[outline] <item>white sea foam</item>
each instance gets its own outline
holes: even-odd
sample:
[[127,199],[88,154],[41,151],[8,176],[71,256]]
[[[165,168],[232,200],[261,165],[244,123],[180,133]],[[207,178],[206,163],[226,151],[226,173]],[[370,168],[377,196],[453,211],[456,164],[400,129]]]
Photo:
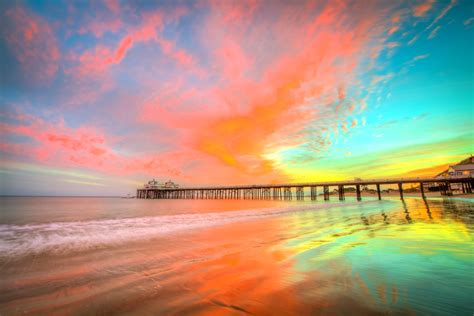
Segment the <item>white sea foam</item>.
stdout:
[[[0,257],[22,256],[31,254],[48,253],[56,254],[100,248],[112,245],[118,245],[126,242],[144,240],[175,232],[207,227],[241,221],[251,220],[311,209],[334,207],[340,206],[339,202],[321,205],[298,205],[275,208],[214,213],[190,214],[101,220],[66,222],[58,222],[43,224],[13,225],[0,225]],[[343,204],[347,206],[348,202]]]

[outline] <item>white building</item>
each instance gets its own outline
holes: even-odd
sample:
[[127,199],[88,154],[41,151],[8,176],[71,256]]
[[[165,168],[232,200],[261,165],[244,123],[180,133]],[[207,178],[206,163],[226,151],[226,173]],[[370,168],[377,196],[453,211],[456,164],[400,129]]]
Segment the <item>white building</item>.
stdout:
[[[436,177],[441,179],[446,178],[455,178],[474,177],[474,156],[470,156],[470,157],[454,165],[449,165],[448,169],[437,175]],[[455,191],[462,191],[462,186],[458,183],[451,184],[451,189]],[[438,190],[438,184],[432,184],[429,186],[429,190]]]
[[144,187],[146,189],[162,189],[179,188],[179,185],[171,181],[170,180],[164,183],[163,184],[158,182],[158,181],[154,179],[145,184]]
[[438,178],[443,178],[450,177],[448,178],[457,177],[467,177],[469,176],[474,177],[474,156],[472,156],[468,158],[455,165],[451,165],[447,170],[441,173],[436,176]]

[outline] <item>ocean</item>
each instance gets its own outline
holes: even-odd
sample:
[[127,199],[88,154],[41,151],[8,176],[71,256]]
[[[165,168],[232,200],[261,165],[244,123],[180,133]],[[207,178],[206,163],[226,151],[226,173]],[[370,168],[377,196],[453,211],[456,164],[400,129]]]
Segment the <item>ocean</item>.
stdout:
[[466,198],[431,198],[427,200],[408,197],[403,201],[396,197],[383,198],[382,202],[370,197],[358,202],[349,197],[345,202],[303,201],[191,200],[152,200],[86,197],[2,197],[0,202],[0,315],[38,314],[75,315],[99,314],[176,315],[376,315],[385,314],[442,315],[474,315],[474,200]]

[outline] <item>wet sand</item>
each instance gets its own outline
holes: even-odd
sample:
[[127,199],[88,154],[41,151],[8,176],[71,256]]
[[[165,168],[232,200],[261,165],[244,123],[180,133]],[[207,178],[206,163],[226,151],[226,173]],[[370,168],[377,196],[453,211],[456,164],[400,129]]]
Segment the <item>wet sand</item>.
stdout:
[[468,201],[437,200],[429,201],[409,198],[405,202],[394,199],[386,201],[348,202],[326,206],[307,204],[307,210],[297,209],[268,217],[244,219],[237,222],[170,233],[141,240],[81,251],[69,251],[62,254],[34,254],[22,257],[1,258],[0,262],[1,272],[0,314],[4,315],[27,314],[105,314],[237,315],[246,314],[269,315],[325,315],[438,314],[468,314],[473,312],[471,304],[473,286],[472,267],[474,250],[472,245],[474,204]]

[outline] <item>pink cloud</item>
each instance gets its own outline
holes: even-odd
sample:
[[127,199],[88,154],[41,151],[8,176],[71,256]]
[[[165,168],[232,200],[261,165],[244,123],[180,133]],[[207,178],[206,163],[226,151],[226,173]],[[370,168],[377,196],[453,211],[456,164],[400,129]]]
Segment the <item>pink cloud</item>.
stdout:
[[115,33],[119,31],[123,25],[122,21],[120,19],[116,18],[111,19],[101,14],[94,19],[88,22],[84,23],[78,31],[79,34],[92,33],[95,37],[100,38],[107,32]]
[[251,58],[236,41],[229,37],[223,39],[223,41],[221,45],[215,52],[216,61],[221,69],[222,76],[228,80],[234,80],[243,76],[244,72],[252,66],[253,62]]
[[388,34],[390,35],[394,33],[399,30],[399,26],[395,25],[396,26],[392,26],[389,30]]
[[161,37],[156,36],[156,40],[162,48],[162,52],[167,56],[171,58],[179,64],[179,65],[184,66],[190,66],[192,67],[195,63],[195,61],[192,55],[181,49],[177,49],[172,41],[170,41],[162,37]]
[[69,56],[71,60],[76,60],[81,64],[77,66],[66,70],[66,73],[81,77],[82,76],[88,76],[96,74],[101,73],[106,70],[111,63],[110,61],[113,60],[114,53],[107,47],[97,45],[93,51],[87,51],[80,55],[75,55],[73,54]]
[[[91,8],[87,15],[83,19],[79,21],[79,29],[74,31],[80,34],[92,33],[95,37],[100,38],[107,32],[114,33],[119,32],[121,28],[125,26],[125,24],[121,19],[121,7],[118,0],[103,0],[100,2],[95,1],[90,3]],[[74,6],[70,6],[70,11],[75,11]],[[71,19],[68,23],[73,23]]]
[[[130,26],[125,27],[126,33],[114,49],[100,44],[89,50],[87,50],[81,54],[71,54],[70,59],[79,64],[67,70],[67,73],[80,76],[84,76],[94,74],[101,73],[107,70],[109,66],[119,64],[133,46],[139,43],[153,41],[160,45],[164,55],[171,58],[180,65],[188,67],[195,72],[199,72],[194,59],[191,55],[182,49],[176,48],[175,43],[163,37],[162,32],[166,23],[173,23],[188,12],[184,7],[178,7],[172,11],[165,14],[161,11],[157,10],[144,13],[139,24],[134,26]],[[99,20],[93,22],[87,27],[100,36],[103,32],[103,23]],[[124,25],[120,22],[117,22],[117,29]]]
[[259,5],[259,1],[255,0],[251,0],[235,1],[236,2],[228,1],[216,1],[214,0],[209,2],[211,7],[215,12],[219,12],[220,17],[225,24],[232,23],[241,23],[242,20],[251,18]]
[[8,47],[20,64],[26,78],[33,80],[37,83],[48,82],[54,77],[58,69],[58,63],[60,59],[60,53],[55,36],[49,24],[43,19],[21,6],[17,6],[6,11],[3,17],[9,26],[0,31],[2,35],[5,39]]
[[71,55],[71,59],[79,61],[80,65],[66,71],[67,73],[81,77],[102,73],[107,70],[109,66],[119,64],[125,56],[127,52],[133,45],[132,37],[128,36],[123,38],[116,48],[112,50],[105,46],[97,45],[93,51],[87,51],[83,54],[78,56],[74,55]]
[[[200,2],[197,6],[205,6],[192,41],[197,53],[193,55],[163,34],[174,34],[173,26],[188,10],[156,11],[136,15],[138,22],[131,24],[122,23],[112,45],[99,44],[70,58],[74,65],[67,73],[79,75],[75,82],[105,81],[111,67],[118,67],[127,58],[136,57],[134,53],[139,46],[161,50],[155,61],[147,59],[146,67],[127,68],[127,78],[135,78],[140,90],[136,95],[126,89],[116,89],[117,97],[107,95],[108,103],[101,114],[128,132],[118,140],[116,135],[88,125],[72,128],[61,122],[47,122],[37,119],[25,118],[21,123],[4,125],[2,131],[9,135],[23,135],[33,143],[25,147],[5,146],[4,151],[24,155],[46,164],[79,167],[118,174],[141,174],[165,176],[190,183],[195,182],[241,183],[281,181],[287,177],[274,158],[281,150],[304,149],[306,155],[293,161],[309,161],[330,147],[335,138],[352,131],[359,124],[355,116],[365,110],[367,97],[359,92],[390,80],[393,74],[374,76],[372,82],[362,82],[374,67],[374,61],[383,49],[396,47],[396,43],[387,42],[389,35],[397,30],[403,18],[396,5],[338,1],[297,6],[282,2],[266,8],[251,0],[249,9],[244,2],[218,2]],[[93,83],[80,91],[81,97],[89,90],[107,92]],[[102,124],[99,114],[94,125]],[[198,81],[194,73],[203,75]]]
[[457,3],[457,0],[451,0],[449,4],[445,6],[432,22],[427,28],[427,30],[431,28],[432,27],[448,13]]
[[430,56],[428,55],[430,54],[422,54],[424,55],[419,55],[414,57],[413,60],[414,61],[423,60],[421,59],[425,59]]
[[116,63],[120,63],[120,62],[124,57],[129,48],[133,45],[133,41],[131,37],[129,36],[128,36],[123,39],[122,40],[117,49],[115,53],[115,54],[114,58],[112,62]]
[[[171,176],[180,176],[180,170],[166,161],[182,162],[184,157],[177,159],[178,154],[169,153],[162,153],[158,156],[152,154],[136,156],[126,156],[118,153],[113,147],[113,137],[109,137],[96,128],[89,126],[84,126],[76,128],[69,128],[60,120],[56,122],[47,122],[37,117],[28,117],[22,116],[22,120],[17,124],[0,123],[0,131],[3,139],[1,143],[0,150],[20,158],[27,158],[36,162],[58,167],[79,167],[112,174],[118,174],[145,173],[149,174],[158,173]],[[29,138],[32,143],[17,144],[8,142],[4,139],[10,135],[20,135]],[[169,160],[163,160],[163,157],[169,157]]]
[[104,0],[104,3],[107,8],[112,12],[116,14],[119,13],[120,9],[120,5],[118,0]]
[[425,15],[432,7],[434,3],[434,0],[424,0],[423,2],[415,6],[412,11],[414,16],[417,17],[421,17]]
[[[451,0],[450,3],[445,6],[434,19],[423,31],[415,35],[407,44],[411,45],[416,42],[419,38],[421,34],[429,30],[437,23],[457,4],[457,0]],[[428,35],[428,39],[431,39],[435,37],[438,30],[439,30],[439,26],[429,33],[431,34]]]

